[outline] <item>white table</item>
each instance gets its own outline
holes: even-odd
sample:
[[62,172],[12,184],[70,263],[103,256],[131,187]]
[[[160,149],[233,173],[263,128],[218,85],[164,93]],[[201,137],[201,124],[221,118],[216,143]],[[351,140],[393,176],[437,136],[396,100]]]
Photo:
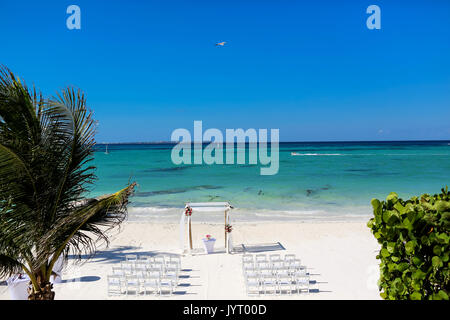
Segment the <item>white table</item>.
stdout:
[[27,275],[22,275],[22,278],[20,278],[16,275],[7,279],[8,289],[8,290],[10,294],[11,300],[28,300],[28,294],[27,290],[30,279]]
[[205,239],[202,239],[204,244],[205,250],[205,252],[209,254],[214,252],[214,246],[216,239],[212,238],[208,240],[209,239],[203,238]]

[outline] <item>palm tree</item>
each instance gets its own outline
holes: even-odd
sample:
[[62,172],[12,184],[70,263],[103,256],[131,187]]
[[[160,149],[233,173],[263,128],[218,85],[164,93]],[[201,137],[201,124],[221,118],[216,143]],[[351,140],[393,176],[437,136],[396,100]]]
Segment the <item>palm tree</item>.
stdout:
[[95,180],[94,168],[89,162],[93,159],[95,126],[92,114],[86,107],[86,99],[81,91],[70,88],[64,89],[55,96],[46,99],[34,88],[30,89],[8,69],[2,66],[0,70],[0,277],[26,272],[31,281],[28,291],[30,300],[53,300],[55,294],[50,279],[54,265],[58,258],[62,257],[67,261],[69,253],[74,254],[80,262],[82,253],[92,257],[100,242],[108,244],[108,231],[121,223],[126,218],[128,200],[134,191],[135,183],[130,183],[123,189],[113,194],[93,199],[85,199],[88,188]]

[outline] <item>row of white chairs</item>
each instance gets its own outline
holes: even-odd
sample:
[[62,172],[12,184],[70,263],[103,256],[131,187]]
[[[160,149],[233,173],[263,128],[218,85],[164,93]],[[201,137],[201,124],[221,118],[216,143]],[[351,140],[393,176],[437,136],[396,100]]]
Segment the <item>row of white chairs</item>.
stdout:
[[279,254],[269,256],[269,260],[265,255],[256,255],[255,258],[251,255],[247,254],[243,256],[242,265],[243,271],[250,270],[272,269],[273,273],[279,270],[287,270],[291,273],[305,268],[307,267],[301,265],[301,260],[296,258],[294,254],[289,254],[282,258]]
[[309,275],[296,274],[294,275],[278,273],[265,276],[261,276],[256,274],[245,274],[245,280],[247,295],[276,294],[274,295],[285,293],[290,294],[296,293],[298,294],[304,291],[309,294],[310,290],[310,279]]
[[144,275],[108,275],[108,295],[133,295],[137,296],[142,294],[146,295],[150,293],[164,295],[172,295],[178,283],[178,276],[164,275],[166,276],[146,274]]
[[120,265],[112,268],[112,274],[108,275],[108,295],[123,294],[129,295],[130,294],[138,295],[142,294],[146,295],[150,292],[162,295],[166,293],[171,296],[178,284],[181,267],[181,259],[176,256],[168,256],[160,255],[152,257],[144,256],[139,257],[136,255],[127,255]]
[[166,264],[169,263],[176,263],[181,264],[181,260],[180,256],[172,255],[159,255],[153,256],[143,255],[131,254],[129,255],[125,255],[125,261],[129,263],[145,263],[149,264],[158,263]]
[[242,257],[242,262],[255,262],[253,263],[266,262],[270,263],[277,262],[290,262],[294,260],[296,260],[296,258],[295,254],[285,254],[284,257],[279,254],[269,254],[271,255],[263,254],[255,254],[257,255],[249,254],[243,254]]
[[294,254],[286,254],[283,258],[278,254],[273,254],[268,257],[262,254],[254,255],[248,254],[244,254],[242,258],[242,267],[246,286],[247,294],[250,295],[254,294],[258,295],[263,294],[281,294],[285,292],[289,294],[294,293],[300,293],[305,291],[309,294],[310,288],[310,282],[306,267],[301,265],[300,260],[296,258]]

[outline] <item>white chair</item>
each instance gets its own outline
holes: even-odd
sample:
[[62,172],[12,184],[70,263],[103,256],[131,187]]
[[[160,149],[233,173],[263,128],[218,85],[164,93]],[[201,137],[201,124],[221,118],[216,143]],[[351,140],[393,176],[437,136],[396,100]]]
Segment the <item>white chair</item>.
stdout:
[[155,263],[160,263],[164,264],[166,259],[165,259],[164,255],[156,255],[158,256],[154,256],[153,259]]
[[249,262],[253,263],[254,262],[254,258],[253,255],[249,254],[243,254],[242,258],[242,262],[244,263]]
[[292,279],[293,274],[290,269],[289,266],[290,265],[286,263],[282,263],[279,267],[276,268],[274,272],[278,275],[282,275],[287,274],[285,275],[291,276]]
[[291,261],[295,259],[295,254],[286,254],[285,257],[285,261]]
[[258,261],[256,265],[256,269],[261,270],[267,269],[272,271],[273,269],[272,270],[272,265],[267,261]]
[[139,260],[143,262],[145,261],[146,264],[151,266],[152,262],[153,264],[154,258],[151,256],[143,255],[145,256],[140,256],[140,259]]
[[114,275],[125,276],[125,272],[124,271],[121,267],[112,267],[112,274]]
[[123,271],[125,275],[132,275],[134,273],[134,269],[135,267],[134,263],[125,261],[126,262],[121,262],[121,266],[120,267]]
[[309,276],[296,276],[295,282],[296,286],[296,291],[300,294],[302,290],[306,290],[306,294],[310,292],[310,280]]
[[177,287],[178,283],[178,269],[175,267],[167,267],[165,271],[165,277],[172,280],[172,285],[174,288]]
[[127,275],[125,278],[126,290],[126,294],[129,295],[131,290],[132,293],[133,291],[136,296],[139,295],[140,291],[140,282],[141,284],[140,278],[134,275]]
[[165,271],[165,267],[164,263],[159,262],[161,261],[156,261],[152,264],[152,268],[159,269],[163,274]]
[[283,291],[285,291],[289,294],[292,294],[292,291],[295,291],[295,285],[293,284],[291,276],[286,272],[284,272],[277,275],[277,283],[280,294],[282,294]]
[[297,269],[299,269],[301,266],[301,260],[296,258],[296,259],[291,260],[290,263],[293,266]]
[[159,291],[160,295],[166,295],[162,293],[166,291],[168,296],[172,295],[173,291],[173,278],[169,277],[163,276],[160,281],[159,287]]
[[158,283],[158,290],[159,292],[160,280],[161,282],[162,272],[158,269],[154,268],[147,270],[147,274],[146,278]]
[[261,262],[268,262],[266,254],[258,254],[255,256],[256,262],[256,263]]
[[255,267],[254,263],[252,262],[243,262],[242,264],[242,268],[244,272],[247,269],[254,269]]
[[245,279],[246,289],[247,295],[255,295],[260,296],[261,287],[259,277],[255,274],[247,274],[246,276],[245,274]]
[[285,268],[286,264],[283,260],[275,260],[271,262],[271,265],[274,271],[275,272],[284,268]]
[[135,268],[147,268],[149,264],[148,261],[149,260],[139,259],[134,262]]
[[152,292],[155,294],[159,293],[160,287],[160,281],[159,276],[155,277],[149,274],[145,277],[140,279],[140,285],[144,292],[144,295],[147,295],[148,292]]
[[158,255],[153,258],[154,262],[153,260],[153,264],[154,268],[155,266],[157,267],[161,266],[164,272],[165,266],[165,257],[162,255]]
[[296,275],[301,276],[306,276],[307,274],[307,272],[306,267],[302,266],[300,266],[296,271]]
[[133,276],[134,275],[141,279],[141,278],[145,278],[147,276],[148,272],[147,273],[147,269],[144,265],[144,267],[135,268],[134,272]]
[[177,262],[175,262],[169,261],[171,262],[167,262],[165,265],[165,268],[168,269],[175,269],[179,270],[179,266]]
[[301,269],[300,259],[294,259],[290,261],[289,262],[289,268],[292,275]]
[[264,293],[266,294],[270,293],[277,294],[278,285],[277,282],[277,278],[275,275],[271,274],[272,275],[262,275],[261,280]]
[[122,280],[122,276],[120,275],[107,275],[107,279],[108,295],[115,295],[119,294],[119,295],[123,293]]
[[244,277],[250,276],[259,278],[260,277],[260,273],[258,269],[257,269],[252,266],[250,266],[244,269]]
[[178,256],[170,256],[167,261],[166,264],[166,266],[172,268],[172,267],[176,267],[179,273],[180,270],[181,272],[181,258]]
[[181,257],[179,256],[171,256],[170,255],[169,260],[171,263],[177,263],[180,267],[181,265]]
[[269,257],[270,262],[279,261],[281,260],[280,255],[281,254],[271,254]]

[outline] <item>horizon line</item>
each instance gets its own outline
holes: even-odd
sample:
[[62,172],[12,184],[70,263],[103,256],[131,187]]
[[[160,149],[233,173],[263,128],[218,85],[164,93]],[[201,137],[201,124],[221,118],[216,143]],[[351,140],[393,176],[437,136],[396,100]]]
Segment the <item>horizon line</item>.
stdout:
[[[384,142],[450,142],[450,139],[435,139],[429,140],[425,139],[421,140],[414,139],[412,140],[326,140],[318,141],[320,140],[306,141],[279,141],[279,143],[355,143]],[[177,144],[181,141],[143,141],[139,142],[135,141],[136,142],[96,142],[96,145],[104,145],[109,144],[113,145],[128,144]],[[215,141],[202,141],[202,143],[210,143]],[[198,142],[192,141],[191,143],[200,143]],[[247,140],[245,143],[249,143]],[[221,143],[226,143],[225,141]]]

